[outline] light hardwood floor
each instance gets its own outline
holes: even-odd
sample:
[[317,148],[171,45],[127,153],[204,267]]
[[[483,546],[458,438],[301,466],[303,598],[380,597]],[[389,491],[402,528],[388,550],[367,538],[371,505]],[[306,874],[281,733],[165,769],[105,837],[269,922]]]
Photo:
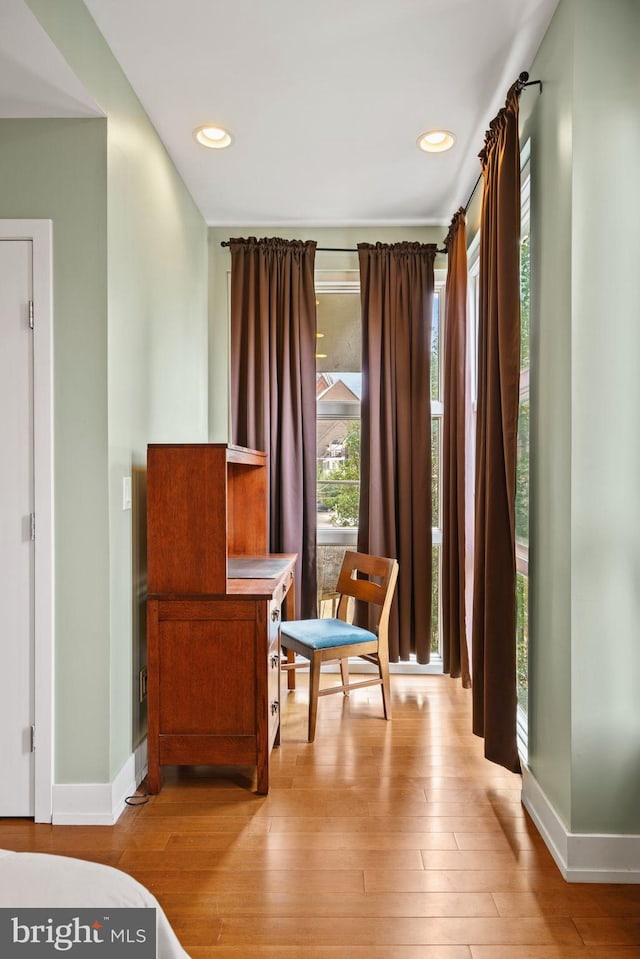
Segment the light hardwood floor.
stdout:
[[471,694],[449,677],[392,677],[394,720],[383,721],[378,688],[320,699],[316,743],[307,745],[305,675],[298,674],[299,692],[284,693],[282,746],[273,753],[271,795],[257,797],[251,770],[169,769],[162,792],[143,806],[127,809],[115,827],[54,827],[13,820],[0,821],[0,847],[70,855],[111,864],[132,874],[157,896],[192,959],[485,959],[638,959],[640,955],[640,886],[566,885],[520,803],[520,779],[483,759],[481,742],[470,733]]

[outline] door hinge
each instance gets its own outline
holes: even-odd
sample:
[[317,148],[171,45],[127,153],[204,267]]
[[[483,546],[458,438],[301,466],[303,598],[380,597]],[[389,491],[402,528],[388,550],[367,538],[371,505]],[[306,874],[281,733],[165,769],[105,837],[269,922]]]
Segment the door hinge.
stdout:
[[36,742],[35,725],[31,725],[30,730],[30,751],[33,752],[35,751]]
[[29,300],[29,325],[30,329],[34,330],[34,305],[33,300]]
[[30,513],[30,537],[31,541],[35,541],[35,513]]
[[147,667],[145,666],[140,669],[139,674],[139,702],[142,703],[147,697],[147,692],[148,674]]

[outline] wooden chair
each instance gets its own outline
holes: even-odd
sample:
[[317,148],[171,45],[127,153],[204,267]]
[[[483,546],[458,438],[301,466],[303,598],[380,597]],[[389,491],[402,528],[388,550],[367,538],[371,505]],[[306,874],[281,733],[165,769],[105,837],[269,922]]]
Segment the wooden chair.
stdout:
[[[353,552],[346,552],[336,587],[339,597],[336,618],[315,619],[283,622],[281,626],[281,645],[310,662],[310,687],[308,733],[308,741],[313,743],[315,735],[318,697],[340,692],[347,695],[350,689],[375,685],[381,685],[385,720],[391,718],[391,701],[389,675],[388,634],[389,615],[398,573],[397,560]],[[350,599],[377,606],[374,632],[353,625],[347,621]],[[349,683],[349,657],[359,657],[376,665],[378,669],[377,678]],[[322,663],[340,661],[342,684],[320,689],[320,672]],[[290,662],[283,665],[283,670],[299,668],[307,663]]]

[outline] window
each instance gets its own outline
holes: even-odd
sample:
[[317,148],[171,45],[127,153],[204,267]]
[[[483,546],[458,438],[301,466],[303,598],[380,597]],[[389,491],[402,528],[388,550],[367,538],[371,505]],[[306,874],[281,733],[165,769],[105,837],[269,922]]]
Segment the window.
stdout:
[[432,324],[431,369],[431,424],[432,480],[431,488],[432,496],[432,592],[431,653],[437,656],[441,656],[441,606],[440,597],[442,532],[441,531],[441,484],[443,396],[444,310],[444,292],[446,280],[446,270],[437,270],[435,274],[435,289]]
[[[516,660],[518,707],[518,738],[521,751],[526,754],[528,687],[528,570],[529,548],[529,420],[530,412],[529,389],[530,333],[530,175],[529,165],[530,142],[526,141],[521,153],[521,232],[520,265],[521,340],[519,410],[517,442],[515,519],[516,547]],[[471,433],[470,440],[472,456],[468,458],[467,471],[473,476],[475,428],[477,396],[479,303],[479,253],[480,237],[477,233],[468,249],[468,353],[471,388]],[[473,558],[468,535],[467,540],[468,551],[467,564],[469,587],[473,567]],[[471,610],[471,590],[467,591],[467,610]],[[467,496],[472,497],[474,488],[467,482]]]
[[360,459],[361,334],[359,277],[357,271],[316,276],[317,332],[316,373],[317,429],[317,469],[316,492],[317,518],[318,598],[319,616],[335,615],[336,601],[335,585],[345,551],[356,547],[359,500]]
[[[517,442],[515,516],[516,548],[516,590],[517,612],[516,639],[517,690],[519,711],[526,717],[528,706],[528,570],[529,548],[529,459],[530,415],[529,380],[530,370],[530,179],[529,162],[530,142],[526,141],[521,156],[521,222],[520,277],[521,333],[519,412]],[[521,723],[526,729],[526,722]]]
[[[335,585],[345,551],[356,547],[359,498],[360,464],[361,331],[359,271],[317,271],[316,278],[317,328],[316,385],[317,415],[317,478],[316,483],[319,616],[332,616],[335,612]],[[443,328],[442,321],[446,270],[436,270],[431,351],[431,405],[433,552],[431,650],[436,657],[441,653],[440,578],[441,528],[441,458],[443,399],[442,392]],[[398,664],[395,671],[403,671],[409,664]],[[434,672],[434,667],[416,667],[420,670]]]

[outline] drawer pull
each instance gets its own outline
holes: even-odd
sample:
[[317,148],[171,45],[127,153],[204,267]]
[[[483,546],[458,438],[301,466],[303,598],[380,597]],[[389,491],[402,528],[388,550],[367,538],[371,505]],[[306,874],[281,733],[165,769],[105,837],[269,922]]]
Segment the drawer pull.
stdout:
[[280,609],[278,608],[274,608],[271,613],[271,619],[273,622],[277,622],[280,618]]
[[271,668],[274,669],[279,667],[280,662],[280,658],[278,654],[277,653],[271,655],[270,660]]
[[276,700],[271,703],[271,714],[274,715],[279,712],[279,702]]

